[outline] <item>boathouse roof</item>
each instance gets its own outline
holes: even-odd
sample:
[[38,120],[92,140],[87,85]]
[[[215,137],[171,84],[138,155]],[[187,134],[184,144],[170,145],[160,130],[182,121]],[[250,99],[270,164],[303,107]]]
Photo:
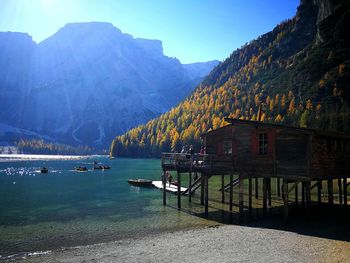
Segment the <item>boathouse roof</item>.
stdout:
[[343,139],[350,139],[350,135],[345,133],[335,132],[309,128],[291,126],[282,124],[270,123],[258,121],[246,120],[239,119],[233,118],[225,118],[226,122],[230,123],[229,125],[218,128],[219,129],[212,130],[206,133],[202,134],[201,138],[202,137],[206,136],[206,135],[211,133],[216,132],[227,127],[228,126],[238,124],[244,124],[257,126],[262,127],[269,127],[274,128],[289,129],[299,133],[303,133],[306,134],[323,136],[332,137]]

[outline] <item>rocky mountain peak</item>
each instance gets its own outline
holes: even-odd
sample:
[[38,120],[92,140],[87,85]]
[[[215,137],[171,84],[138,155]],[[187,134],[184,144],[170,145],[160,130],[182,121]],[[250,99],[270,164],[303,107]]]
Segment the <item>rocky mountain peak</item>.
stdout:
[[8,31],[10,32],[0,32],[0,47],[3,48],[13,48],[14,44],[16,46],[20,45],[21,46],[27,46],[32,47],[36,45],[31,36],[26,33],[14,32]]
[[162,41],[158,40],[150,39],[137,38],[136,41],[137,45],[146,51],[156,55],[156,54],[161,55],[163,54],[163,48]]
[[[136,39],[108,23],[90,22],[67,24],[50,37],[36,45],[27,34],[0,33],[0,92],[2,96],[0,107],[0,124],[6,125],[6,136],[0,139],[12,141],[23,136],[22,130],[42,136],[48,136],[54,140],[68,144],[86,144],[96,147],[106,147],[114,136],[151,119],[170,109],[191,92],[206,73],[214,67],[215,63],[193,65],[191,69],[182,65],[177,59],[168,57],[163,54],[162,42],[158,40]],[[25,48],[28,42],[32,48]]]
[[90,31],[92,33],[95,31],[108,31],[113,30],[122,33],[119,29],[112,24],[107,22],[83,22],[79,23],[68,23],[60,29],[57,33],[63,32],[76,33],[85,33]]

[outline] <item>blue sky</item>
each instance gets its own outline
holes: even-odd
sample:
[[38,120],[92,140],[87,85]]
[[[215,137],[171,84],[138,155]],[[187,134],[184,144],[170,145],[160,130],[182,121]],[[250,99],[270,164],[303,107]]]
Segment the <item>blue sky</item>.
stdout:
[[278,23],[295,15],[299,0],[170,0],[0,0],[0,31],[8,31],[25,32],[32,36],[35,41],[39,42],[53,34],[67,23],[72,22],[86,22],[95,21],[110,22],[123,31],[135,37],[158,39],[163,42],[164,52],[167,56],[176,57],[183,63],[206,61],[214,59],[222,60],[229,56],[233,51],[249,41],[273,29]]

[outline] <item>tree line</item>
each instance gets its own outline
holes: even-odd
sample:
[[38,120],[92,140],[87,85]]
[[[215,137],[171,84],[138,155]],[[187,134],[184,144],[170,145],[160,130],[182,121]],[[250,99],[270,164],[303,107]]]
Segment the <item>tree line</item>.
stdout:
[[85,155],[92,154],[94,153],[94,149],[87,146],[78,146],[76,147],[68,145],[62,144],[45,142],[44,140],[26,140],[22,139],[17,142],[16,141],[16,145],[18,152],[28,154],[52,154],[58,155]]

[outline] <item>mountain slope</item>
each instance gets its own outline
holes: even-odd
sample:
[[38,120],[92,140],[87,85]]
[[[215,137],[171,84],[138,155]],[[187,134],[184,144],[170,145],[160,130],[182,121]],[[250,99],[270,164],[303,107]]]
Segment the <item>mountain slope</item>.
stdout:
[[350,97],[350,44],[348,35],[350,22],[350,10],[349,3],[344,0],[302,0],[296,15],[293,19],[283,22],[270,32],[249,43],[232,53],[230,57],[220,64],[211,72],[190,97],[165,114],[116,138],[111,145],[111,154],[117,156],[159,156],[160,152],[173,150],[178,151],[183,144],[194,144],[198,147],[200,143],[200,134],[224,125],[224,117],[229,117],[256,120],[259,106],[263,112],[261,120],[267,122],[277,122],[291,125],[349,132],[350,128],[350,115],[349,111]]
[[[190,93],[217,62],[204,63],[204,66],[193,66],[194,70],[187,69],[187,65],[182,65],[177,59],[164,56],[161,40],[135,39],[131,36],[122,32],[109,23],[92,22],[67,24],[52,36],[38,44],[34,43],[28,35],[16,33],[0,33],[0,63],[4,64],[8,71],[0,72],[0,93],[4,102],[0,107],[0,123],[27,130],[50,137],[57,141],[72,144],[85,144],[97,147],[107,147],[116,133],[120,134],[165,112]],[[2,140],[12,136],[5,136]]]

